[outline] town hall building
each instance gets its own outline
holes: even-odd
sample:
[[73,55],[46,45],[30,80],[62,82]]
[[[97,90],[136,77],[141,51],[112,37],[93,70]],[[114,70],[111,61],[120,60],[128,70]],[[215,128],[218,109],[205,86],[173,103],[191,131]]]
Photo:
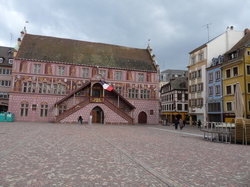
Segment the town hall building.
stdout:
[[[18,40],[18,44],[12,68],[12,80],[11,91],[9,97],[9,112],[13,112],[16,121],[33,121],[40,122],[73,123],[77,122],[78,116],[82,115],[84,122],[111,124],[158,124],[159,120],[159,97],[157,93],[159,92],[159,68],[149,45],[146,49],[140,49],[107,44],[36,35],[28,34],[25,29]],[[110,91],[103,88],[103,83],[107,84],[114,89]]]

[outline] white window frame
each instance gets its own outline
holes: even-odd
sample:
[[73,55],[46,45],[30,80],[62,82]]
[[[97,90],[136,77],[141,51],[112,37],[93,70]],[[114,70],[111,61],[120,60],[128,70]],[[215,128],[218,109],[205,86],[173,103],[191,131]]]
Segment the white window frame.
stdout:
[[203,61],[204,59],[204,53],[200,53],[199,56],[199,61]]
[[144,82],[144,74],[142,73],[138,73],[138,82]]
[[220,85],[216,85],[215,88],[215,93],[217,96],[220,95]]
[[34,64],[33,68],[34,67],[33,73],[36,74],[40,74],[41,72],[41,64]]
[[87,77],[85,78],[89,77],[89,69],[87,68],[82,68],[82,77]]
[[47,104],[43,103],[40,105],[40,117],[48,117],[48,104],[46,103]]
[[58,74],[59,76],[63,76],[65,73],[65,66],[58,66]]
[[13,64],[13,59],[9,59],[8,62],[9,64]]
[[[227,111],[231,112],[232,110],[233,112],[233,106],[232,102],[226,102],[226,107]],[[231,110],[229,110],[230,108],[231,106]]]
[[221,77],[220,79],[220,71],[216,71],[215,74],[215,79],[216,81],[220,81]]
[[116,71],[115,75],[116,73],[115,77],[116,75],[116,80],[122,80],[122,71]]

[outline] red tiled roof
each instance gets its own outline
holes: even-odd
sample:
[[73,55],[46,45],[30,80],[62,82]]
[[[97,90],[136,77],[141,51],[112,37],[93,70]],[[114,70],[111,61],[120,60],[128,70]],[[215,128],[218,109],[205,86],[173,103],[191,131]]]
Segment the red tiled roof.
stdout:
[[22,40],[21,44],[17,53],[16,59],[27,59],[31,60],[59,62],[79,64],[92,66],[109,67],[113,68],[130,69],[148,71],[157,71],[155,66],[147,49],[132,48],[114,45],[81,41],[76,40],[59,38],[44,36],[25,34]]

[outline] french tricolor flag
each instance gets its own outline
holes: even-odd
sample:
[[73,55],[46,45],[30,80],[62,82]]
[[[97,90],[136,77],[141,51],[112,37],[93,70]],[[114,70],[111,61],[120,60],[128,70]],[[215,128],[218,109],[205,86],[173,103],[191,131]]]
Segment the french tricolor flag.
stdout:
[[113,87],[106,83],[101,80],[100,81],[100,82],[105,90],[112,91],[113,89]]

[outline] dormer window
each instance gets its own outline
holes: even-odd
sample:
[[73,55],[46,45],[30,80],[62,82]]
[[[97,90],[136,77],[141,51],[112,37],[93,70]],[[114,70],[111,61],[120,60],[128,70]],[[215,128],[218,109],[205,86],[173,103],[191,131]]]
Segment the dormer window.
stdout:
[[8,63],[11,64],[13,64],[13,59],[9,59]]
[[3,63],[4,59],[2,58],[0,58],[0,63]]
[[237,52],[233,52],[231,54],[230,52],[228,59],[230,60],[238,58],[237,57]]

